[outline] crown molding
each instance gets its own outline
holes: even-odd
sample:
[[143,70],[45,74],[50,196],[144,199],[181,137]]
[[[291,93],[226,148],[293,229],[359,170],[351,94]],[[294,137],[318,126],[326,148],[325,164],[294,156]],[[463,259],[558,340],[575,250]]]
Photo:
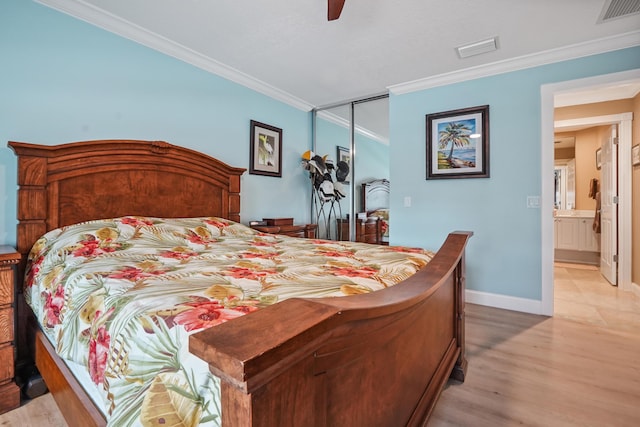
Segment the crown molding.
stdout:
[[275,99],[300,110],[307,112],[313,110],[313,105],[275,87],[186,47],[103,10],[80,0],[34,0],[36,2],[113,33],[175,58]]
[[534,54],[522,56],[517,58],[501,61],[451,72],[386,87],[390,92],[396,95],[403,94],[461,82],[520,70],[553,63],[636,46],[640,45],[640,31],[634,31],[618,35],[587,42],[571,45]]
[[[307,112],[313,109],[313,105],[282,90],[177,43],[92,5],[82,0],[33,0],[36,2],[138,43],[212,73],[303,111]],[[460,70],[393,85],[386,87],[390,93],[398,95],[490,76],[611,51],[640,45],[640,30],[627,33],[506,60]]]

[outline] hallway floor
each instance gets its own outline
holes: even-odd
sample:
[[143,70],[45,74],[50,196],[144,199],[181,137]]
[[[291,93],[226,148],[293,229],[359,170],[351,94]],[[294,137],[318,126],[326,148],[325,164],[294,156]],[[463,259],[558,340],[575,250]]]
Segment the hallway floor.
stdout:
[[562,263],[556,262],[554,266],[554,316],[623,331],[640,332],[640,297],[632,292],[620,291],[617,286],[612,286],[599,272],[598,267],[589,265]]

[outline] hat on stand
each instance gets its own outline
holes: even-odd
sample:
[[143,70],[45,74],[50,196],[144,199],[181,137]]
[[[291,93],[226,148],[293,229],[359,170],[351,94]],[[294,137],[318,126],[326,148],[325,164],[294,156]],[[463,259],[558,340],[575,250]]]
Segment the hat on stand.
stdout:
[[336,180],[343,183],[349,174],[349,165],[344,161],[340,161],[337,163],[336,176]]
[[320,186],[319,191],[320,198],[324,201],[327,201],[331,200],[334,196],[334,186],[332,182],[328,180],[324,180]]
[[334,193],[337,201],[338,200],[339,200],[345,197],[346,197],[346,195],[343,184],[342,183],[338,181],[333,183],[334,189]]

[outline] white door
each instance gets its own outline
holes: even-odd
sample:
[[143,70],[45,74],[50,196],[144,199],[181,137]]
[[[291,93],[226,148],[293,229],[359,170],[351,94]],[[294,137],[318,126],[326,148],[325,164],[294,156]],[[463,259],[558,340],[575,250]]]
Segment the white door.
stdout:
[[601,154],[601,185],[600,189],[601,209],[600,213],[601,221],[601,249],[600,270],[603,276],[613,285],[617,285],[617,252],[618,245],[617,236],[617,163],[617,125],[612,125],[608,136],[602,141]]

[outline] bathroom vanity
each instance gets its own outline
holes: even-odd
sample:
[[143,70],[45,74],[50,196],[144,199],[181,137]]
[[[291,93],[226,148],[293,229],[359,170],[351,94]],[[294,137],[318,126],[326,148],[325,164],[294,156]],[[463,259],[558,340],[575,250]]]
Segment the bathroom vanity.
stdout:
[[595,232],[593,227],[595,214],[593,211],[577,210],[558,210],[554,212],[554,239],[555,261],[587,263],[597,265],[600,257],[600,234]]

